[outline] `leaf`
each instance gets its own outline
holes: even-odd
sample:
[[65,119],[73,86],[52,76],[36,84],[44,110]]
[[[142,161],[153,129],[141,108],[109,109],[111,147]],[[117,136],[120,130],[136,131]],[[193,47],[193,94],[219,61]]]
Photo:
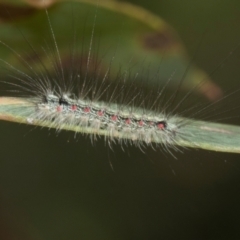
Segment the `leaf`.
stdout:
[[[89,51],[89,46],[94,24],[94,46],[92,50],[92,55],[98,59],[95,61],[101,61],[101,68],[104,73],[114,57],[114,59],[111,69],[111,78],[113,81],[120,68],[124,71],[129,71],[135,83],[148,88],[154,88],[157,86],[164,86],[172,75],[172,79],[167,85],[174,88],[178,87],[183,77],[181,89],[188,91],[194,88],[204,95],[210,100],[215,100],[222,96],[222,91],[217,85],[213,83],[206,73],[194,66],[186,56],[185,50],[179,38],[175,32],[164,20],[142,8],[129,3],[105,0],[97,1],[99,0],[80,0],[73,2],[56,0],[54,1],[39,1],[27,0],[28,4],[19,6],[19,2],[15,5],[1,5],[0,9],[8,9],[11,18],[8,17],[8,21],[1,26],[0,37],[1,41],[8,44],[14,51],[10,51],[5,45],[1,46],[0,51],[2,60],[6,61],[18,69],[28,71],[22,62],[16,55],[15,51],[20,54],[27,61],[29,61],[34,70],[39,72],[43,71],[40,61],[44,62],[45,67],[53,72],[53,68],[49,58],[56,62],[56,53],[51,56],[38,51],[44,47],[46,52],[46,41],[53,50],[53,40],[49,32],[50,30],[45,11],[41,10],[47,3],[51,23],[60,52],[64,68],[69,69],[69,60],[72,54],[69,50],[73,44],[74,32],[77,36],[77,42],[74,48],[75,54],[87,59]],[[38,58],[29,45],[29,44],[37,51]],[[140,77],[133,77],[137,72]],[[2,10],[6,17],[6,11]]]

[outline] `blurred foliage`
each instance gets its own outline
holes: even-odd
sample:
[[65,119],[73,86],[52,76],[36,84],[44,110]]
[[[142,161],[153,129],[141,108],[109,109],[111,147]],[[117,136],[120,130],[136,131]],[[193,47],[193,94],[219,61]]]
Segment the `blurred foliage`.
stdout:
[[[48,11],[62,60],[62,66],[66,73],[80,67],[79,58],[82,66],[86,65],[88,56],[92,32],[94,27],[93,45],[91,55],[92,60],[88,70],[90,73],[96,71],[95,63],[100,64],[101,73],[104,75],[111,62],[111,81],[115,80],[120,68],[122,72],[128,72],[133,76],[127,80],[133,80],[134,84],[138,84],[147,88],[154,88],[167,85],[168,78],[172,78],[167,86],[177,88],[181,85],[180,89],[191,90],[197,85],[199,85],[196,89],[211,100],[217,100],[221,95],[221,89],[211,81],[207,74],[195,67],[186,56],[185,50],[175,32],[164,20],[144,9],[125,2],[119,2],[107,0],[97,1],[79,1],[74,2],[64,1],[45,1],[49,7]],[[0,37],[1,41],[8,44],[12,51],[3,44],[1,48],[1,59],[11,64],[16,68],[28,73],[34,70],[38,73],[45,71],[54,71],[52,62],[56,61],[56,54],[45,11],[42,10],[44,1],[39,2],[28,0],[29,3],[24,6],[2,4],[0,15],[2,22]],[[73,52],[75,56],[74,66],[70,66]],[[31,69],[24,61],[31,62]],[[16,57],[16,51],[22,58]]]

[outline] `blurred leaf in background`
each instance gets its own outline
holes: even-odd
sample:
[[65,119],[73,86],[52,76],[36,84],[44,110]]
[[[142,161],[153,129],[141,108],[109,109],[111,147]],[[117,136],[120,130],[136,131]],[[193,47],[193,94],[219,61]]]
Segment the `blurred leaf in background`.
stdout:
[[[92,65],[95,61],[100,62],[101,66],[99,67],[104,74],[114,56],[115,59],[111,67],[111,79],[114,80],[121,66],[122,71],[130,71],[135,82],[149,88],[166,84],[167,80],[175,73],[169,84],[175,88],[179,85],[184,75],[184,79],[182,89],[190,90],[199,83],[204,81],[204,84],[195,89],[204,94],[211,100],[215,100],[221,96],[221,90],[209,78],[207,74],[195,67],[193,63],[188,69],[190,60],[186,56],[184,48],[174,30],[163,20],[159,17],[140,7],[126,2],[119,2],[106,0],[98,1],[79,1],[74,2],[64,1],[53,1],[48,3],[50,20],[54,31],[65,71],[72,71],[73,68],[79,68],[78,64],[86,65],[93,26],[95,23],[94,32],[94,40],[92,54],[96,59],[92,60]],[[45,70],[41,66],[41,62],[44,62],[44,66],[49,70],[53,70],[53,66],[52,62],[56,60],[56,52],[48,53],[47,49],[54,51],[54,46],[46,16],[45,11],[42,10],[44,1],[30,1],[20,6],[17,4],[2,3],[1,11],[2,13],[2,23],[0,35],[1,41],[8,44],[11,48],[15,50],[27,61],[31,62],[31,66],[35,70],[40,72]],[[0,49],[2,60],[6,61],[18,69],[27,71],[31,70],[20,59],[16,57],[16,52],[12,51],[3,44]],[[82,61],[75,61],[75,66],[70,66],[73,50],[76,58]],[[90,65],[89,72],[94,71],[95,67]],[[135,72],[139,73],[140,77],[134,78]],[[75,33],[76,35],[76,43],[74,41]],[[32,50],[33,46],[36,52]],[[19,33],[19,28],[22,33]]]

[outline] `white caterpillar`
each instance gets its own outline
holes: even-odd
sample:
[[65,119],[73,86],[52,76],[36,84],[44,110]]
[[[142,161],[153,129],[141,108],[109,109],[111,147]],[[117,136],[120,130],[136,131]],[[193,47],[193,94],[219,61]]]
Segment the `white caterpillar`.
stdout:
[[141,145],[141,143],[150,144],[154,142],[163,142],[167,144],[172,144],[178,133],[179,127],[177,121],[174,117],[167,117],[167,115],[159,113],[149,112],[144,113],[143,111],[136,108],[127,107],[116,104],[107,104],[104,102],[98,102],[81,99],[72,99],[63,93],[60,97],[56,95],[50,94],[44,97],[44,101],[36,102],[36,111],[32,117],[33,119],[44,120],[42,121],[48,120],[52,121],[60,129],[62,124],[71,125],[76,125],[85,128],[90,128],[92,133],[97,135],[100,130],[105,130],[107,133],[107,137],[112,140],[118,137],[119,133],[138,145]]

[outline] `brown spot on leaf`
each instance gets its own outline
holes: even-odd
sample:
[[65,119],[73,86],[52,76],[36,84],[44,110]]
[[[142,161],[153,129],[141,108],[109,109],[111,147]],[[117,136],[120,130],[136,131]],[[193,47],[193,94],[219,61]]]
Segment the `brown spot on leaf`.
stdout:
[[199,89],[200,93],[204,94],[206,98],[212,102],[216,101],[222,98],[223,97],[223,93],[221,88],[214,83],[212,82],[207,82],[206,84],[202,85]]
[[26,55],[23,55],[23,59],[27,62],[31,64],[39,62],[42,57],[40,54],[41,53],[33,52]]
[[171,48],[174,44],[176,42],[173,35],[170,32],[166,31],[164,32],[152,32],[145,35],[143,39],[143,44],[145,48],[152,50],[165,50]]
[[75,54],[75,56],[74,57],[69,55],[62,56],[62,66],[65,72],[69,72],[68,71],[77,73],[86,74],[87,71],[89,75],[98,75],[96,74],[104,75],[106,72],[106,66],[104,69],[103,62],[95,56],[92,56],[90,60],[88,60],[88,53],[84,54]]
[[34,14],[37,10],[31,7],[23,7],[10,5],[8,4],[0,3],[0,20],[3,21],[7,22],[15,20],[26,17],[27,16]]

